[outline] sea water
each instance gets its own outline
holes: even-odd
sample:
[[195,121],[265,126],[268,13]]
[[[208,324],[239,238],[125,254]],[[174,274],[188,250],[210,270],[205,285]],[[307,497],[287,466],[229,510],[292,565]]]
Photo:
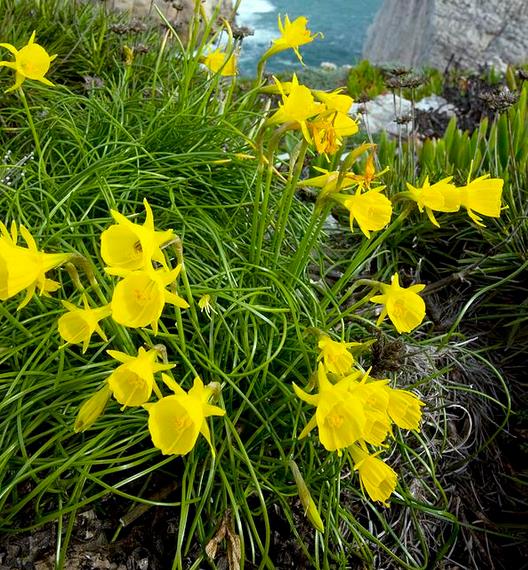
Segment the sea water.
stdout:
[[[237,18],[237,24],[248,26],[254,30],[254,35],[246,38],[243,43],[239,63],[242,74],[249,75],[254,73],[258,59],[271,44],[271,39],[279,37],[277,18],[279,14],[283,17],[287,14],[292,21],[299,16],[305,16],[309,19],[308,27],[313,33],[320,32],[324,35],[324,39],[319,38],[299,49],[307,66],[319,66],[323,62],[330,62],[339,66],[356,63],[360,58],[367,29],[384,0],[241,0]],[[272,56],[267,64],[267,70],[274,72],[290,69],[294,70],[301,66],[291,49]]]

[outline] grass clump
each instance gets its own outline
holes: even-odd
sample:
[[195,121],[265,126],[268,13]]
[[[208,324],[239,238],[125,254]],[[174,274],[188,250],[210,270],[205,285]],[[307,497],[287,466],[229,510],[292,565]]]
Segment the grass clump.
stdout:
[[[56,86],[38,85],[26,67],[22,88],[2,96],[0,139],[6,154],[0,173],[2,216],[25,240],[4,228],[0,246],[3,329],[0,333],[3,448],[0,465],[1,531],[14,534],[50,523],[57,525],[56,566],[65,568],[77,514],[111,496],[121,498],[121,521],[111,538],[116,541],[142,505],[170,509],[179,524],[163,555],[167,568],[214,566],[223,537],[229,559],[247,567],[280,568],[285,555],[280,542],[292,541],[296,562],[313,568],[344,567],[352,563],[413,569],[431,566],[451,557],[457,534],[472,526],[457,518],[447,478],[459,468],[461,454],[475,452],[495,435],[480,436],[465,419],[475,417],[472,404],[450,403],[454,393],[468,393],[502,424],[509,413],[509,397],[501,375],[484,357],[476,357],[456,334],[435,336],[423,302],[436,291],[421,284],[418,259],[406,255],[405,238],[426,229],[422,218],[408,222],[423,198],[389,181],[394,174],[377,167],[374,145],[349,143],[359,128],[345,110],[349,96],[312,90],[294,80],[265,87],[281,96],[271,112],[261,93],[265,60],[281,49],[297,49],[312,39],[304,20],[284,21],[280,39],[262,58],[254,84],[240,94],[230,73],[235,47],[228,23],[216,31],[209,20],[191,29],[189,45],[182,45],[168,22],[165,33],[149,28],[133,34],[148,52],[113,32],[111,18],[95,6],[44,2],[30,14],[26,3],[0,1],[11,36],[4,39],[20,50],[36,28],[36,42],[58,59],[45,74]],[[503,182],[490,167],[495,202],[490,209],[461,179],[436,188],[443,200],[427,205],[466,230],[468,221],[445,207],[447,193],[455,196],[456,206],[497,220]],[[336,260],[325,239],[324,226],[332,209],[345,212],[354,227],[350,249]],[[497,379],[501,387],[492,397],[464,382],[476,367]],[[315,205],[299,199],[299,188],[312,189]],[[23,279],[15,269],[23,261],[28,270]],[[11,86],[10,70],[3,70],[0,79]],[[226,65],[211,63],[216,49]],[[166,485],[164,493],[155,495],[148,488]],[[319,165],[309,178],[305,167]],[[19,307],[26,290],[28,306]],[[414,177],[408,180],[424,193]]]

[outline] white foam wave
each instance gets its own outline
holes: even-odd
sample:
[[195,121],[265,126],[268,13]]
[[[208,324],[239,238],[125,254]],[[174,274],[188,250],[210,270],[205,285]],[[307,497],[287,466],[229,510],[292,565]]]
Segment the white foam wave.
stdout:
[[261,19],[262,15],[276,11],[276,7],[268,0],[241,0],[237,14],[237,23],[240,25],[244,25],[255,26]]

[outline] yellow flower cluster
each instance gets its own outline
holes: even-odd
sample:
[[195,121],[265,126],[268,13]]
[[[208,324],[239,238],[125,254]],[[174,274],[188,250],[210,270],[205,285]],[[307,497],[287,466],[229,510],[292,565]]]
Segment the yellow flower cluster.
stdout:
[[[172,230],[159,231],[155,229],[152,209],[145,198],[146,219],[143,225],[134,223],[117,211],[110,211],[116,223],[101,233],[101,256],[106,264],[105,272],[122,278],[114,288],[111,303],[99,308],[90,308],[87,299],[83,296],[84,308],[80,309],[68,302],[62,302],[69,312],[60,317],[58,324],[60,336],[69,343],[83,343],[83,352],[87,349],[93,332],[97,332],[106,342],[106,335],[99,325],[101,319],[111,316],[116,323],[131,328],[151,327],[155,335],[165,303],[170,303],[183,309],[190,305],[173,291],[168,291],[166,287],[174,283],[182,268],[181,262],[172,270],[161,248],[176,237]],[[162,381],[175,395],[164,396],[155,380],[155,374],[174,368],[173,364],[156,362],[161,353],[155,348],[147,349],[140,347],[135,357],[117,350],[106,350],[111,357],[121,363],[107,378],[103,387],[81,406],[75,426],[76,432],[89,428],[103,412],[110,395],[124,407],[141,406],[149,412],[148,428],[154,445],[165,454],[186,454],[193,448],[200,433],[212,444],[206,418],[212,415],[222,416],[225,411],[208,403],[210,398],[219,394],[220,387],[217,382],[204,386],[200,378],[195,378],[194,385],[187,394],[168,374],[162,374]],[[151,404],[152,391],[159,400]]]
[[403,429],[418,430],[421,419],[421,409],[423,402],[411,392],[390,387],[389,380],[377,380],[370,377],[368,373],[354,368],[354,358],[348,349],[361,343],[336,342],[326,335],[321,335],[318,345],[320,350],[317,375],[318,393],[310,394],[293,384],[294,391],[300,399],[316,408],[315,414],[301,432],[298,438],[304,438],[317,426],[320,443],[329,451],[348,452],[359,474],[362,485],[372,500],[386,503],[396,486],[397,474],[377,456],[381,451],[370,453],[370,449],[384,446],[387,439],[392,433],[393,424]]
[[[169,303],[184,309],[190,307],[187,302],[172,291],[168,291],[166,287],[175,282],[181,270],[181,263],[175,269],[169,269],[164,255],[160,248],[174,238],[172,230],[156,231],[151,208],[145,198],[144,203],[146,218],[144,225],[135,224],[114,209],[110,212],[117,223],[104,231],[101,236],[101,256],[108,266],[105,270],[109,274],[123,278],[115,287],[111,303],[112,318],[120,324],[133,328],[150,326],[157,335],[158,323],[165,305]],[[158,267],[154,268],[154,262]]]
[[[160,231],[155,230],[152,210],[145,199],[146,220],[143,225],[135,224],[118,212],[111,211],[116,223],[101,233],[101,256],[108,265],[106,272],[123,278],[114,289],[111,302],[96,308],[91,307],[87,293],[82,294],[82,308],[67,301],[61,301],[67,311],[58,320],[58,332],[66,343],[83,344],[83,353],[87,350],[94,331],[107,343],[107,337],[100,325],[100,321],[111,316],[116,323],[134,328],[150,325],[156,334],[164,303],[171,303],[181,308],[188,308],[188,303],[174,292],[164,289],[174,282],[181,270],[181,263],[174,269],[170,268],[161,247],[175,238],[172,230]],[[117,350],[106,350],[111,357],[121,363],[108,377],[101,388],[80,407],[74,428],[76,432],[83,431],[91,426],[103,412],[111,395],[124,407],[142,406],[149,412],[148,427],[154,445],[165,454],[185,454],[192,450],[201,432],[211,446],[211,437],[206,421],[207,416],[223,416],[226,411],[209,403],[211,398],[218,396],[221,386],[214,381],[205,387],[199,376],[195,378],[193,387],[186,393],[168,374],[162,374],[162,381],[175,395],[164,396],[155,381],[155,374],[172,369],[174,364],[156,362],[161,354],[158,348],[147,349],[140,347],[135,357]],[[0,300],[6,300],[26,289],[25,297],[18,308],[24,307],[30,300],[37,288],[44,296],[59,289],[60,284],[46,276],[47,272],[73,259],[73,253],[46,253],[39,250],[33,237],[24,226],[12,223],[10,232],[0,221]],[[19,232],[26,244],[25,248],[17,243]],[[149,402],[153,391],[159,399],[156,403]]]
[[350,136],[358,132],[358,124],[347,114],[354,100],[349,96],[342,94],[340,89],[329,93],[316,90],[312,91],[307,87],[299,84],[296,74],[294,74],[291,82],[282,83],[275,78],[276,87],[266,90],[270,92],[277,91],[283,98],[278,110],[265,122],[268,126],[287,124],[293,129],[300,129],[305,139],[309,144],[313,144],[318,152],[322,154],[334,154],[341,146],[344,137]]
[[451,183],[452,177],[445,178],[431,185],[427,176],[422,187],[415,187],[407,183],[408,191],[402,194],[417,203],[420,212],[425,211],[431,222],[438,227],[440,226],[433,213],[434,211],[443,212],[457,212],[462,207],[466,208],[469,216],[477,225],[484,226],[482,218],[476,214],[496,218],[500,216],[502,193],[504,180],[491,178],[487,174],[467,182],[465,186],[457,187]]
[[[366,237],[389,226],[398,199],[414,202],[436,227],[435,212],[456,212],[464,207],[475,224],[482,225],[482,216],[500,217],[503,181],[484,175],[457,188],[449,177],[432,184],[427,177],[421,187],[407,183],[407,190],[390,199],[384,193],[386,187],[379,182],[384,171],[376,172],[372,143],[351,151],[339,171],[317,168],[319,175],[298,182],[308,145],[327,158],[342,149],[345,138],[358,133],[358,124],[349,114],[353,100],[340,89],[330,92],[314,90],[300,84],[295,74],[290,82],[275,81],[275,85],[260,90],[281,95],[278,107],[264,122],[257,139],[267,128],[281,126],[276,131],[299,130],[304,141],[296,169],[290,168],[290,199],[298,187],[309,186],[320,189],[316,205],[336,204],[348,210],[351,230],[355,222]],[[323,333],[318,339],[317,393],[293,384],[295,395],[316,409],[298,438],[304,438],[317,427],[319,441],[327,451],[346,454],[358,472],[362,488],[371,499],[385,504],[396,489],[397,473],[378,457],[393,434],[393,426],[408,430],[419,430],[424,403],[412,392],[391,387],[388,379],[375,379],[357,365],[353,352],[363,343],[338,341]],[[118,277],[110,302],[94,308],[86,291],[82,296],[82,308],[63,300],[66,311],[58,320],[58,333],[67,344],[82,344],[83,353],[88,350],[93,333],[109,342],[100,321],[111,318],[115,325],[138,329],[149,327],[156,336],[166,304],[187,310],[189,303],[177,294],[176,282],[183,268],[180,254],[174,268],[165,252],[165,247],[178,239],[172,230],[156,230],[152,209],[145,198],[145,223],[136,224],[118,211],[110,210],[115,223],[101,233],[101,253],[107,275]],[[124,408],[141,407],[148,412],[148,427],[153,445],[166,455],[190,453],[202,433],[214,453],[207,418],[226,414],[223,409],[210,403],[221,393],[217,381],[205,385],[198,375],[187,392],[167,372],[174,367],[159,346],[138,349],[135,355],[116,350],[105,351],[119,365],[108,375],[101,388],[80,407],[74,429],[78,432],[89,428],[103,412],[111,396]],[[0,221],[0,301],[26,291],[19,309],[28,303],[37,289],[45,296],[61,286],[45,274],[71,260],[72,254],[40,252],[29,230],[13,223],[9,231]],[[426,285],[400,286],[398,274],[393,274],[390,284],[371,282],[375,294],[364,299],[382,306],[377,325],[388,316],[398,333],[410,333],[425,319],[425,303],[420,294]],[[53,86],[45,76],[55,57],[35,43],[35,31],[22,49],[0,42],[14,57],[14,61],[0,61],[0,66],[15,70],[15,83],[7,91],[19,90],[26,78]],[[303,64],[299,48],[322,34],[312,34],[303,16],[292,21],[286,16],[278,21],[280,34],[260,59],[257,85],[262,78],[264,62],[273,55],[291,48]],[[237,75],[236,53],[217,48],[197,57],[212,73],[227,77]],[[307,515],[317,529],[324,532],[323,521],[294,461],[291,466]],[[197,306],[210,317],[215,312],[210,294],[203,294]],[[352,171],[355,160],[368,151],[363,172]],[[134,64],[133,51],[125,46],[126,66]],[[281,232],[277,231],[276,259],[280,257]],[[262,163],[268,162],[271,182],[273,160],[262,155]],[[279,204],[285,208],[284,220],[288,217],[288,198]],[[252,235],[265,235],[265,222]],[[254,205],[268,205],[268,201],[267,197]],[[27,246],[18,245],[18,233]],[[238,158],[254,157],[240,152]],[[159,372],[162,386],[155,379]]]
[[[359,175],[353,172],[328,171],[318,168],[323,174],[300,181],[299,186],[308,186],[321,189],[317,201],[319,205],[332,201],[339,203],[349,211],[351,230],[355,220],[365,236],[370,239],[370,232],[381,230],[389,224],[393,211],[393,202],[382,193],[386,186],[372,186],[372,182],[383,173],[375,173],[372,154],[367,159],[364,175]],[[462,207],[466,208],[469,216],[477,224],[483,226],[481,215],[496,218],[500,216],[503,184],[504,180],[483,175],[461,187],[457,187],[451,183],[452,177],[446,178],[430,186],[428,177],[422,187],[415,187],[407,183],[408,190],[398,195],[417,203],[420,212],[425,211],[432,223],[440,227],[432,211],[447,212],[457,212]],[[342,191],[356,187],[355,194],[346,194]]]

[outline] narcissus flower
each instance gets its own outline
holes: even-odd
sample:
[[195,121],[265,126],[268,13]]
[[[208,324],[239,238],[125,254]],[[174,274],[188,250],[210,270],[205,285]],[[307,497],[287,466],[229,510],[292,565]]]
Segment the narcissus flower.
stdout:
[[58,321],[58,328],[60,336],[68,343],[75,344],[83,343],[83,354],[87,350],[92,335],[95,331],[105,341],[107,341],[107,337],[99,325],[99,321],[111,315],[111,308],[109,304],[98,308],[90,308],[87,299],[83,295],[83,300],[84,308],[80,308],[73,304],[66,301],[62,301],[63,306],[69,311],[61,316]]
[[415,328],[422,322],[425,316],[425,303],[418,293],[424,289],[425,285],[421,284],[413,285],[407,288],[402,288],[399,284],[399,278],[397,273],[392,276],[390,285],[380,284],[382,294],[371,297],[370,301],[384,305],[377,322],[378,326],[381,323],[387,314],[399,333],[412,331]]
[[318,346],[320,353],[317,360],[322,360],[327,371],[338,375],[343,376],[351,371],[354,361],[354,356],[347,350],[351,347],[361,345],[361,343],[353,342],[334,341],[327,335],[320,335],[318,342]]
[[429,219],[433,225],[440,227],[432,211],[449,212],[457,212],[460,206],[460,196],[459,192],[454,185],[450,183],[452,177],[447,177],[432,185],[430,185],[428,176],[421,187],[415,187],[407,183],[408,192],[401,193],[417,203],[420,212],[425,211]]
[[358,132],[358,123],[347,114],[354,100],[349,96],[342,94],[339,90],[329,93],[317,90],[312,92],[318,100],[324,104],[324,111],[320,118],[325,118],[332,124],[339,139],[352,135]]
[[358,470],[362,486],[373,501],[378,501],[386,505],[388,499],[395,489],[397,480],[397,475],[394,470],[374,455],[370,454],[357,445],[349,446],[349,451],[355,465],[355,469]]
[[310,134],[317,152],[320,154],[333,155],[341,147],[342,143],[340,138],[337,134],[336,128],[329,119],[317,119],[309,122],[308,126]]
[[114,288],[111,304],[112,318],[117,322],[127,327],[136,328],[150,326],[157,335],[158,323],[165,305],[169,303],[184,309],[189,308],[189,303],[175,293],[167,290],[167,286],[175,281],[182,268],[181,264],[174,269],[169,271],[164,269],[155,270],[152,268],[144,270],[129,271],[112,268],[106,268],[106,272],[123,278]]
[[354,134],[359,130],[356,122],[348,116],[341,113],[333,112],[325,112],[308,122],[308,128],[312,139],[318,153],[323,154],[333,154],[341,147],[343,138]]
[[100,416],[103,412],[112,393],[106,382],[104,386],[83,403],[80,408],[74,425],[74,430],[76,433],[84,431],[90,427]]
[[380,193],[384,188],[384,186],[373,188],[362,194],[362,189],[360,185],[354,195],[347,195],[335,194],[331,197],[340,203],[350,211],[350,225],[353,230],[354,219],[358,224],[360,229],[368,239],[370,237],[370,232],[383,229],[390,221],[392,214],[392,205],[390,200]]
[[220,73],[221,76],[233,76],[237,74],[236,65],[236,58],[234,54],[229,55],[218,48],[202,57],[201,61],[208,69],[214,73]]
[[0,43],[0,46],[10,51],[15,57],[15,62],[0,61],[0,67],[7,67],[15,71],[15,84],[5,91],[9,92],[19,88],[26,79],[36,80],[48,86],[55,86],[45,76],[49,69],[51,63],[58,55],[50,56],[44,48],[34,42],[35,38],[35,30],[31,36],[27,45],[18,50],[13,45],[6,43]]
[[467,185],[458,188],[460,205],[466,208],[469,216],[478,225],[483,226],[482,219],[477,214],[496,218],[500,217],[501,201],[504,179],[490,178],[488,174],[467,183]]
[[150,397],[153,389],[161,396],[155,384],[154,375],[157,372],[171,369],[175,366],[171,364],[158,364],[156,361],[159,354],[157,350],[153,349],[147,351],[140,346],[137,356],[134,357],[122,352],[108,349],[107,353],[113,358],[123,363],[111,373],[107,381],[115,399],[124,407],[133,406],[140,406],[146,403]]
[[388,396],[388,400],[387,411],[392,421],[399,427],[403,429],[414,430],[418,430],[422,415],[421,409],[425,404],[414,393],[404,390],[396,389],[386,386],[385,389]]
[[359,400],[367,419],[362,435],[361,439],[372,445],[378,446],[382,445],[387,437],[392,433],[391,424],[391,419],[388,414],[387,410],[389,403],[389,396],[387,392],[387,388],[388,380],[370,380],[367,373],[362,376],[361,382],[352,382],[349,388],[355,398]]
[[[296,76],[294,73],[290,90],[288,95],[281,91],[283,103],[279,104],[279,108],[271,117],[267,119],[266,124],[271,125],[288,123],[292,123],[295,128],[300,128],[306,140],[311,143],[311,138],[307,126],[306,121],[311,117],[320,113],[323,107],[322,104],[316,102],[309,88],[299,84]],[[281,84],[276,78],[275,80],[280,90]]]
[[286,14],[283,23],[279,14],[278,19],[278,26],[281,34],[280,38],[272,40],[272,45],[264,54],[261,59],[264,60],[275,54],[288,49],[293,49],[300,62],[304,64],[303,60],[298,49],[302,45],[312,42],[318,36],[322,37],[321,33],[312,34],[307,28],[308,21],[306,17],[300,16],[292,22]]
[[17,246],[18,231],[15,222],[11,226],[11,232],[9,232],[4,224],[0,221],[0,300],[7,300],[26,288],[26,294],[18,309],[23,308],[30,300],[37,288],[45,295],[58,289],[60,284],[46,277],[46,272],[63,264],[71,258],[73,254],[59,253],[55,254],[45,253],[38,250],[35,240],[27,229],[21,225],[19,229],[20,233],[28,247]]
[[114,209],[110,211],[117,224],[111,226],[101,233],[101,255],[105,263],[112,267],[130,270],[144,269],[151,266],[152,259],[166,268],[166,261],[160,247],[175,237],[172,230],[155,231],[152,209],[145,198],[143,202],[146,213],[146,218],[143,225],[135,224]]
[[320,101],[325,104],[326,109],[329,111],[335,111],[346,115],[349,111],[354,101],[350,96],[342,93],[342,88],[331,92],[328,92],[317,90],[312,91],[315,97]]
[[174,395],[164,397],[154,403],[148,403],[143,406],[149,413],[148,426],[154,446],[159,449],[165,455],[184,455],[188,453],[194,448],[199,434],[203,435],[209,444],[214,455],[209,429],[206,418],[210,416],[223,416],[226,411],[216,406],[208,403],[211,397],[219,392],[221,386],[217,383],[211,383],[205,387],[200,377],[195,377],[193,386],[187,393],[171,378],[163,373],[162,378],[166,385],[173,391]]
[[306,393],[295,384],[293,384],[294,391],[299,398],[307,403],[316,407],[316,413],[301,432],[299,439],[305,437],[313,428],[318,427],[319,438],[323,446],[329,451],[335,451],[339,452],[361,438],[367,420],[360,401],[349,390],[350,381],[346,378],[333,385],[328,379],[324,367],[321,362],[318,367],[318,379],[319,393],[314,395]]

